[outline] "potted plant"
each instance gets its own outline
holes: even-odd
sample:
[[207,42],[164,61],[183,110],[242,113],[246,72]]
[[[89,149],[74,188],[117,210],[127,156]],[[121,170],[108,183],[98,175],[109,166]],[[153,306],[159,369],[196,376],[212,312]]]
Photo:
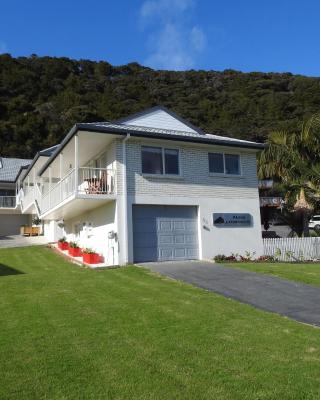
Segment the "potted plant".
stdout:
[[69,245],[68,252],[70,256],[75,257],[80,257],[82,254],[81,249],[76,242],[70,242]]
[[67,242],[65,237],[62,237],[62,238],[58,240],[58,247],[60,250],[64,250],[62,251],[68,250],[68,242]]
[[83,250],[83,262],[89,264],[96,264],[100,263],[100,256],[93,250],[89,248],[87,248]]
[[32,235],[38,235],[39,237],[40,233],[40,226],[42,221],[37,216],[32,219]]

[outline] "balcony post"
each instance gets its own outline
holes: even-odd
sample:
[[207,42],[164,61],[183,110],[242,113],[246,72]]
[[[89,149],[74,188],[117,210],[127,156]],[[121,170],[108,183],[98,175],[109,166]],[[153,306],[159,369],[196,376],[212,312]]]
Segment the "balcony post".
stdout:
[[35,169],[33,169],[33,195],[34,193],[33,197],[35,198],[36,194],[36,176]]
[[75,143],[74,152],[75,152],[74,156],[75,174],[75,195],[77,195],[78,189],[78,181],[79,163],[78,154],[79,146],[78,142],[79,138],[77,133],[74,137],[75,139]]
[[59,155],[59,170],[60,186],[59,191],[60,201],[62,201],[62,183],[61,185],[62,177],[62,167],[63,159],[63,155],[61,152]]
[[51,167],[50,165],[48,171],[49,169],[49,209],[51,206],[51,177],[52,179],[51,174]]

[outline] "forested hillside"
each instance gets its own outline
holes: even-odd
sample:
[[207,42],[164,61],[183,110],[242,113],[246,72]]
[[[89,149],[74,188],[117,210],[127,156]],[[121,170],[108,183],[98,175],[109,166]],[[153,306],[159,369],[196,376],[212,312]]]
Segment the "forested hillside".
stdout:
[[58,143],[75,122],[86,122],[112,120],[157,104],[165,105],[207,132],[263,141],[273,128],[297,130],[302,119],[320,110],[320,78],[314,78],[287,74],[265,73],[245,73],[229,70],[223,72],[207,71],[189,71],[185,72],[157,71],[133,63],[123,66],[115,67],[106,62],[79,61],[63,58],[39,57],[35,56],[14,58],[4,53],[0,58],[0,156],[32,157],[37,150]]

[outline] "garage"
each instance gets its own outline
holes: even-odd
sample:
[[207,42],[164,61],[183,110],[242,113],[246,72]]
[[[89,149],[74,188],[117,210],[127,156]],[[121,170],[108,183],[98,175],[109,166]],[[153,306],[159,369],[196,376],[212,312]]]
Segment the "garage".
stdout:
[[132,213],[133,221],[133,240],[134,262],[140,262],[177,260],[175,261],[198,259],[199,257],[197,210],[197,206],[171,206],[149,205],[133,205]]
[[16,235],[20,234],[20,226],[24,224],[27,224],[29,220],[29,216],[27,215],[13,214],[1,214],[0,217],[0,236],[5,236]]

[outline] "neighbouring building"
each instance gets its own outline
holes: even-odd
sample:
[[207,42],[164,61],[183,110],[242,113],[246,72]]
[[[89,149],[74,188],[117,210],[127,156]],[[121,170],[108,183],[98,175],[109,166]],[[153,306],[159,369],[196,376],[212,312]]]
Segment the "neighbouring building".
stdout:
[[21,214],[20,206],[17,205],[16,196],[16,177],[21,173],[21,177],[29,164],[30,164],[31,160],[25,159],[10,158],[0,157],[0,236],[17,235],[20,231],[20,226],[29,222],[29,216]]
[[106,264],[113,265],[140,262],[170,260],[210,259],[219,254],[254,252],[259,256],[263,252],[259,206],[258,182],[256,170],[256,153],[264,148],[263,144],[205,133],[163,107],[154,107],[143,112],[114,122],[80,123],[75,125],[60,144],[37,154],[26,170],[17,180],[18,194],[17,198],[22,214],[35,214],[44,221],[44,233],[49,241],[55,241],[61,236],[97,251],[104,257]]

